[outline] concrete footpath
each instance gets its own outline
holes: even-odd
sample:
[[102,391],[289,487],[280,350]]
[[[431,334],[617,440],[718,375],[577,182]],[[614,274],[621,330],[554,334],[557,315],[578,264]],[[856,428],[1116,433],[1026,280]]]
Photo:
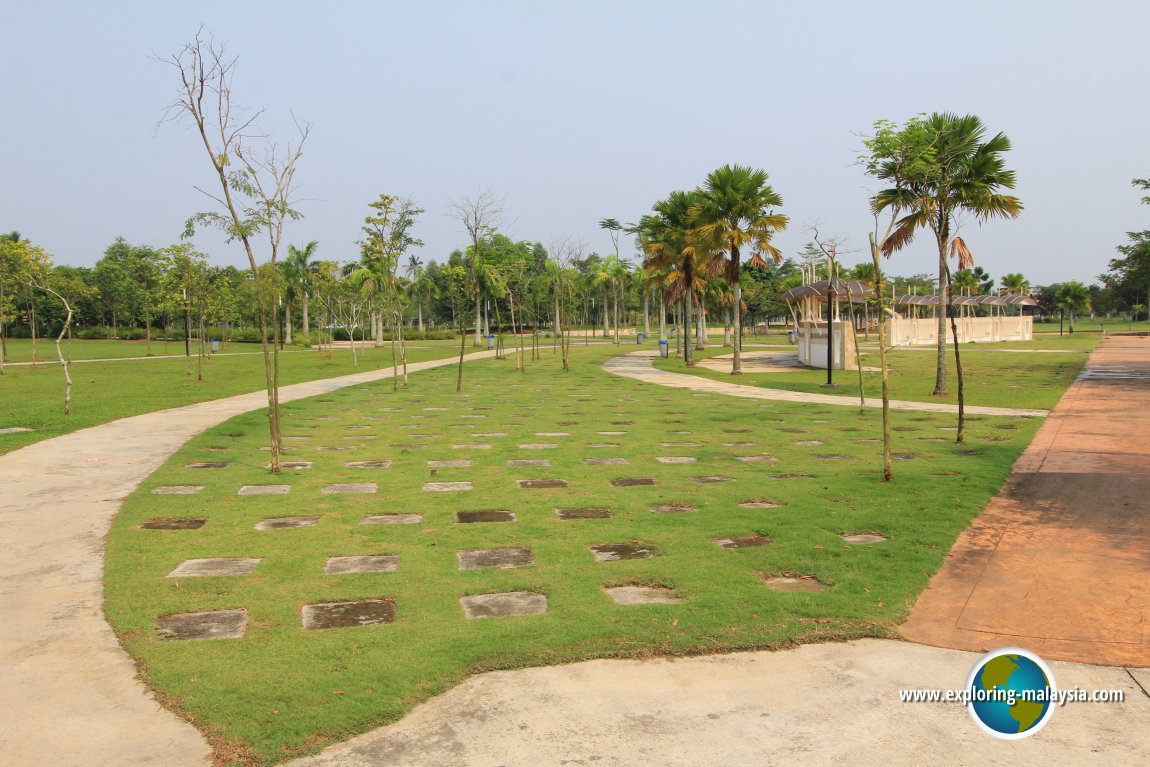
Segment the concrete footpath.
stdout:
[[[652,364],[659,352],[643,350],[634,352],[610,359],[602,367],[610,373],[658,385],[700,392],[747,398],[813,404],[859,407],[858,397],[799,392],[719,381],[696,375],[677,373],[656,368]],[[1005,408],[982,406],[965,406],[965,412],[970,415],[990,415],[1020,417],[1045,417],[1050,411],[1039,409]],[[943,403],[891,400],[889,404],[892,410],[949,413],[957,414],[957,406]],[[866,407],[882,408],[881,399],[866,399]]]
[[900,703],[899,690],[961,689],[979,654],[886,640],[862,640],[854,642],[803,646],[792,650],[639,661],[593,661],[569,665],[480,675],[415,709],[400,722],[330,748],[321,754],[288,763],[288,767],[546,767],[568,765],[615,767],[850,767],[1032,765],[1048,767],[1110,767],[1145,763],[1150,737],[1150,672],[1055,662],[1049,665],[1059,688],[1122,690],[1125,703],[1069,703],[1055,712],[1043,730],[1024,740],[1008,742],[986,735],[973,724],[961,703]]
[[1100,342],[1079,379],[1073,383],[1015,465],[1006,485],[958,540],[941,568],[919,599],[901,632],[908,640],[977,651],[1014,643],[1047,658],[1111,665],[1150,667],[1150,342],[1150,338],[1109,335]]
[[[197,730],[158,705],[136,679],[135,667],[102,617],[104,538],[124,498],[192,436],[237,414],[267,407],[266,391],[126,418],[37,443],[0,457],[0,536],[5,550],[0,565],[0,763],[3,767],[150,765],[161,767],[210,764],[210,748]],[[388,377],[392,368],[282,387],[282,403]],[[456,358],[409,364],[410,373],[456,363]],[[466,361],[491,357],[494,352],[467,354]]]

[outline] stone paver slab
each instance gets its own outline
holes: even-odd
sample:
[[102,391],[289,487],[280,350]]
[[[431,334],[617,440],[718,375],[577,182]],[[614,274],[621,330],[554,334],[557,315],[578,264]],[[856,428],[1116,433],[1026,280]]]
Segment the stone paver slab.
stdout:
[[204,486],[186,485],[178,485],[176,486],[164,486],[158,487],[152,490],[152,494],[169,495],[190,495],[200,493],[204,488]]
[[244,635],[248,622],[248,613],[246,609],[197,612],[178,614],[162,617],[157,620],[157,632],[162,638],[172,640],[204,640],[240,638]]
[[298,516],[274,518],[265,519],[257,523],[253,528],[257,530],[270,530],[287,529],[307,527],[312,527],[318,525],[319,515],[313,516]]
[[534,560],[532,550],[526,547],[508,547],[504,548],[460,550],[456,552],[459,571],[486,568],[493,568],[510,569],[532,564]]
[[398,514],[392,514],[374,515],[365,518],[361,523],[366,525],[383,524],[418,524],[422,522],[422,515],[418,514]]
[[494,593],[462,597],[460,601],[465,617],[469,620],[503,617],[525,616],[546,613],[548,606],[547,596],[528,591]]
[[620,586],[604,588],[605,592],[616,604],[628,606],[647,604],[674,604],[681,601],[673,590],[661,587],[643,586]]
[[149,520],[139,526],[142,529],[161,530],[193,530],[201,528],[209,521],[205,518],[160,517]]
[[356,555],[354,556],[341,556],[328,558],[325,564],[325,574],[382,573],[390,573],[398,570],[400,557],[392,555]]
[[458,482],[430,482],[423,485],[422,490],[425,492],[448,492],[469,491],[473,489],[473,483],[469,481],[462,481]]
[[316,603],[304,605],[301,610],[302,627],[309,630],[358,627],[394,622],[396,614],[394,600],[385,598],[326,603]]
[[373,494],[377,492],[378,488],[377,483],[368,482],[366,483],[336,483],[330,484],[321,489],[321,494]]
[[165,577],[169,578],[192,577],[235,577],[249,575],[262,560],[258,558],[204,558],[200,559],[189,559],[180,564]]
[[269,495],[285,495],[289,493],[291,489],[291,485],[280,485],[247,485],[243,486],[238,490],[237,495],[242,496]]

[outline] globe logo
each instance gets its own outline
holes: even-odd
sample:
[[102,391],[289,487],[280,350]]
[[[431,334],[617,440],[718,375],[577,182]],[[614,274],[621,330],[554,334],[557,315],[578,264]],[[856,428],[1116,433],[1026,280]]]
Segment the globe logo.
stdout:
[[987,653],[974,665],[967,679],[966,688],[970,698],[966,708],[972,719],[984,732],[1000,739],[1015,740],[1029,737],[1043,727],[1053,713],[1056,688],[1052,674],[1041,658],[1026,650],[1015,647],[1005,647]]

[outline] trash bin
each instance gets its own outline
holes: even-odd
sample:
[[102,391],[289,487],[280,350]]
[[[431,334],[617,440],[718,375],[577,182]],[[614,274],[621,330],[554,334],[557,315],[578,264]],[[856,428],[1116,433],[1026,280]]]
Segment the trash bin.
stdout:
[[219,340],[214,338],[210,339],[210,352],[214,354],[219,351]]
[[670,331],[670,335],[673,339],[677,334],[677,328],[671,328]]
[[486,336],[487,342],[487,348],[490,349],[494,348],[495,342],[495,336],[492,334]]
[[792,330],[793,331],[788,331],[788,339],[790,344],[796,344],[796,332]]
[[669,346],[668,341],[660,339],[659,344],[659,353],[662,358],[669,358]]
[[645,334],[641,332],[636,334],[636,344],[642,344],[645,339]]

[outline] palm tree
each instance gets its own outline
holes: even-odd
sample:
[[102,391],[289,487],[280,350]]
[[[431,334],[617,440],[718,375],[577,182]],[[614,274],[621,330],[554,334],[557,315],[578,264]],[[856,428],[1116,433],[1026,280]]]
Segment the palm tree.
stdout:
[[690,343],[690,328],[692,317],[692,299],[696,286],[705,282],[705,276],[721,267],[715,240],[705,238],[704,234],[692,227],[691,210],[700,203],[701,193],[697,190],[692,192],[676,191],[653,206],[654,215],[645,215],[638,225],[640,241],[647,256],[643,265],[648,274],[666,273],[665,300],[670,303],[681,298],[683,314],[682,318],[684,361],[687,366],[692,366]]
[[947,248],[960,255],[958,267],[963,269],[974,265],[964,244],[954,234],[956,216],[964,212],[972,214],[980,221],[995,217],[1015,218],[1022,212],[1023,205],[1016,197],[999,193],[1015,187],[1015,173],[1006,169],[1002,155],[1012,147],[1008,137],[1001,132],[984,142],[986,128],[977,116],[935,112],[921,122],[931,138],[931,156],[900,186],[881,190],[873,200],[876,213],[888,208],[908,211],[896,224],[895,229],[883,244],[884,256],[909,245],[918,229],[930,228],[936,239],[939,269],[938,288],[942,300],[938,320],[935,396],[948,396],[945,365],[946,325],[949,304]]
[[420,268],[419,273],[412,282],[410,287],[412,294],[417,297],[418,329],[421,335],[425,332],[422,314],[422,305],[425,300],[430,304],[431,298],[440,296],[440,290],[435,281],[426,269]]
[[768,176],[764,171],[744,166],[725,165],[709,174],[703,186],[697,190],[698,198],[689,213],[704,239],[717,240],[727,252],[723,276],[732,289],[732,303],[734,315],[734,330],[732,375],[741,375],[741,248],[751,247],[751,265],[765,267],[764,255],[770,256],[776,263],[781,260],[781,252],[769,243],[772,236],[787,226],[788,218],[772,211],[783,204],[782,198],[767,184]]
[[1069,332],[1074,333],[1074,325],[1075,313],[1079,311],[1090,311],[1090,293],[1088,288],[1082,283],[1078,281],[1072,281],[1061,284],[1056,295],[1056,306],[1069,312]]
[[288,254],[281,265],[281,271],[287,283],[288,318],[285,343],[291,343],[290,299],[295,293],[300,296],[302,303],[302,321],[301,328],[304,334],[310,333],[309,314],[309,300],[315,276],[319,268],[318,262],[312,260],[318,245],[318,241],[310,241],[301,250],[289,244]]
[[620,321],[619,306],[627,281],[630,276],[629,265],[615,256],[609,256],[604,263],[604,271],[608,282],[610,286],[613,303],[614,331],[614,341],[615,345],[620,345]]

